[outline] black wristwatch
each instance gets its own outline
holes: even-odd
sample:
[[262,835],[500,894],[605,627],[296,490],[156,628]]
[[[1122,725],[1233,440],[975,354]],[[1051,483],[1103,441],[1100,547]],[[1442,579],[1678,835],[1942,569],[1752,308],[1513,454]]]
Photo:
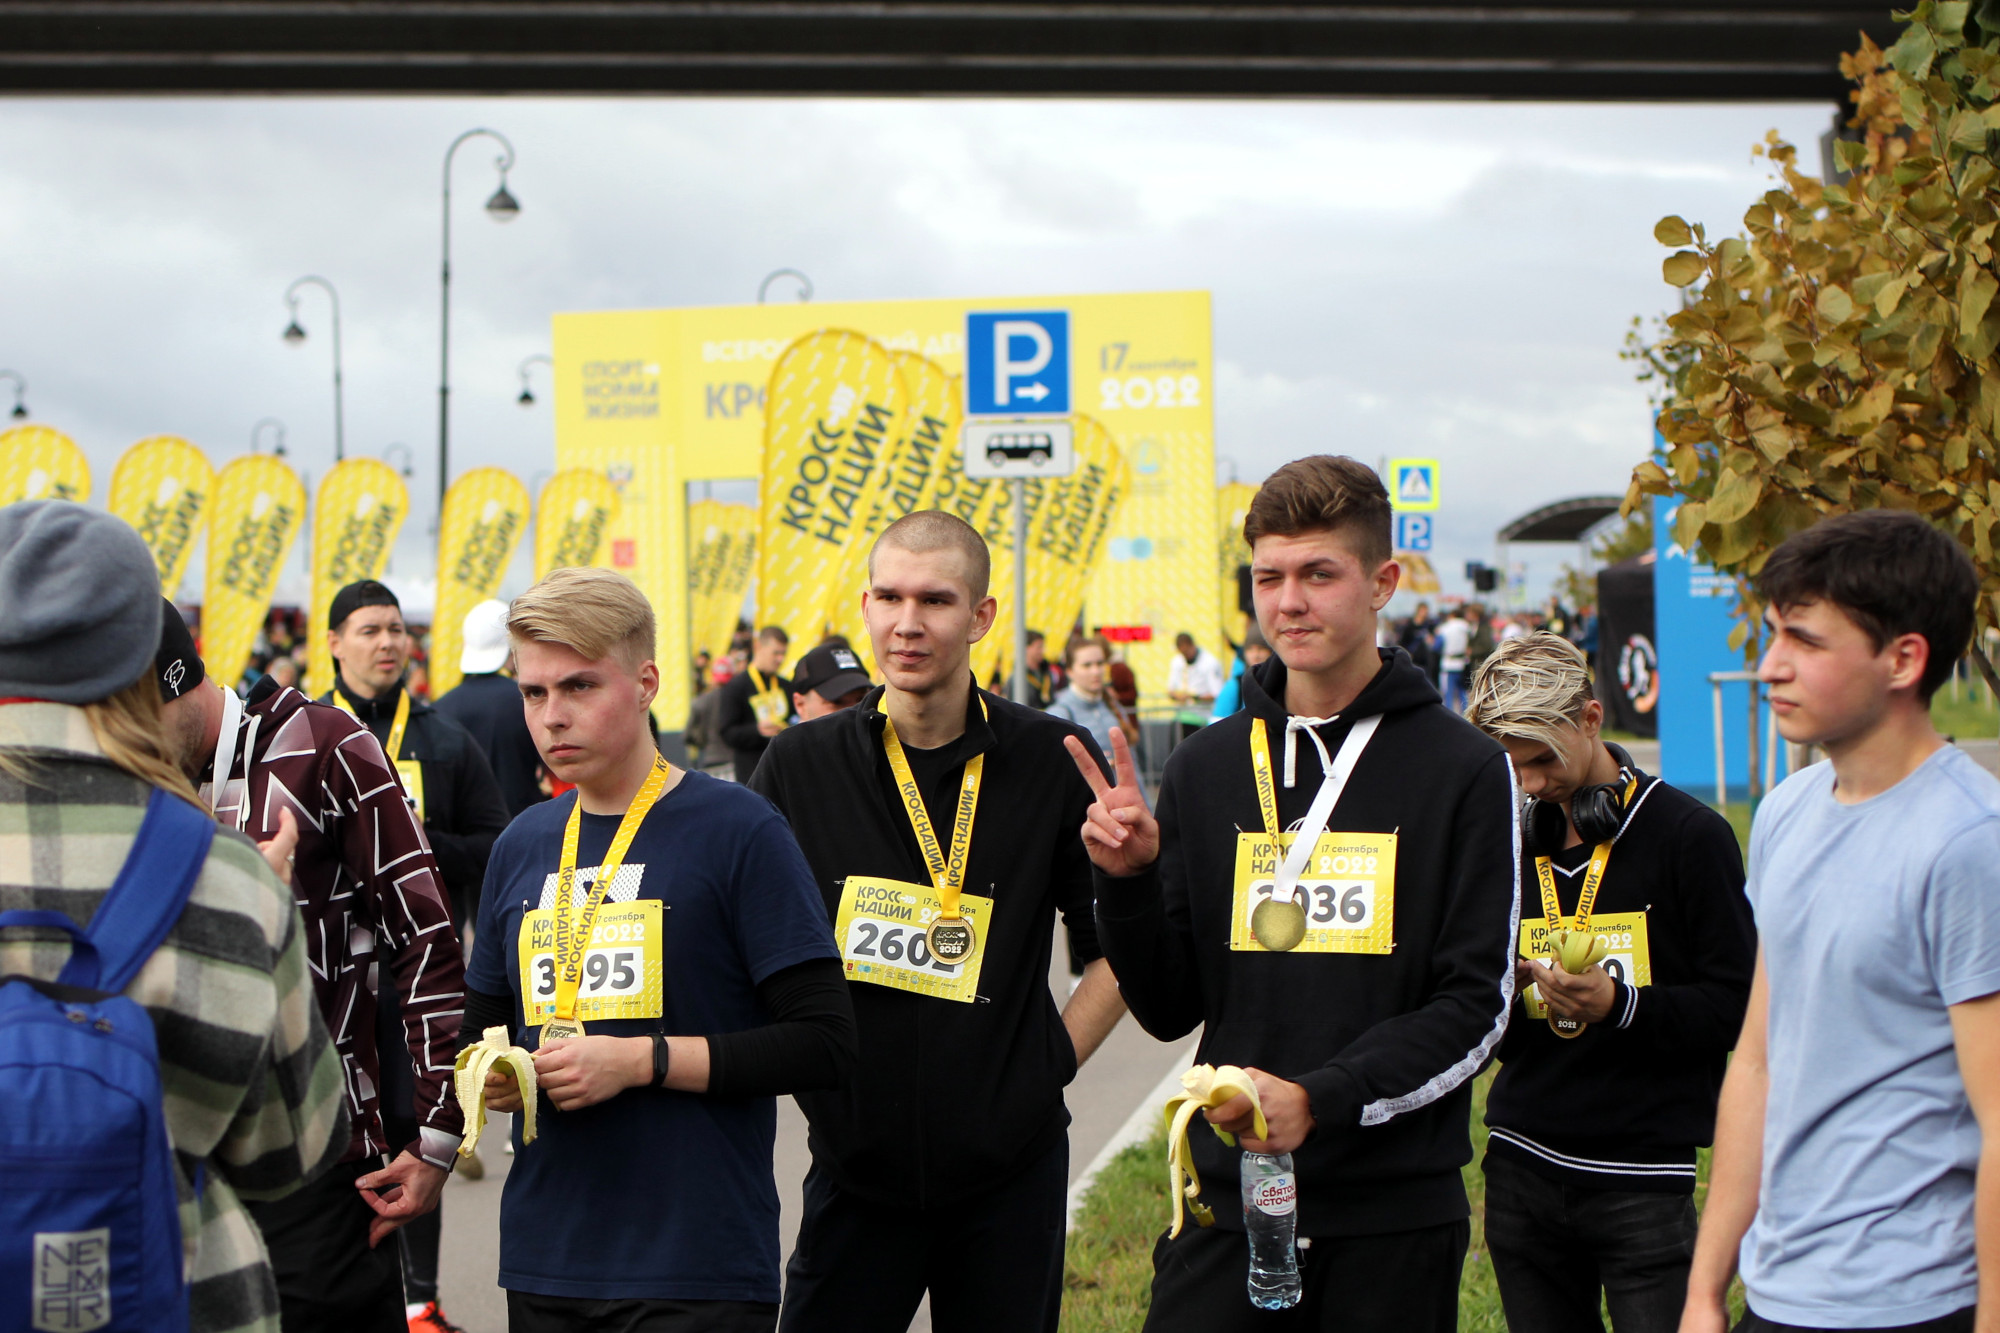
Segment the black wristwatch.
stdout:
[[665,1088],[669,1067],[669,1049],[667,1037],[662,1033],[651,1033],[653,1072],[652,1086]]

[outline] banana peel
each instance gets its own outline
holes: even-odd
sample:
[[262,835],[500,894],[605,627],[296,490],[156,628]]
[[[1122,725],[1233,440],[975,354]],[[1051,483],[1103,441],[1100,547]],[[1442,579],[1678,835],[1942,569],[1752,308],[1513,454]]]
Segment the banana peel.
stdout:
[[536,1077],[532,1056],[524,1048],[509,1043],[509,1033],[504,1025],[485,1028],[481,1040],[460,1051],[455,1064],[455,1088],[465,1119],[465,1134],[457,1151],[460,1157],[470,1157],[475,1151],[486,1121],[485,1078],[497,1064],[511,1071],[523,1094],[523,1143],[533,1142],[537,1135],[536,1116]]
[[1573,975],[1580,975],[1608,955],[1610,942],[1605,936],[1569,928],[1563,928],[1550,931],[1549,942],[1552,955],[1565,971]]
[[[1167,1126],[1169,1185],[1175,1210],[1169,1238],[1178,1236],[1184,1225],[1183,1204],[1201,1227],[1213,1225],[1214,1211],[1200,1201],[1200,1185],[1188,1133],[1194,1116],[1200,1111],[1217,1108],[1239,1095],[1247,1096],[1252,1106],[1254,1135],[1260,1139],[1268,1137],[1268,1127],[1253,1080],[1242,1068],[1231,1065],[1216,1067],[1201,1063],[1181,1074],[1182,1092],[1168,1099],[1164,1109]],[[1235,1147],[1235,1136],[1211,1124],[1211,1128],[1224,1143]]]

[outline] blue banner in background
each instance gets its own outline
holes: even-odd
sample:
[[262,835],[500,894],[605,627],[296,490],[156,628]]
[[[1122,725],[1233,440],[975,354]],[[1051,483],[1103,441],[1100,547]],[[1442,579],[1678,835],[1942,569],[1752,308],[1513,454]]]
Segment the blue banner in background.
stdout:
[[[1658,709],[1662,779],[1712,803],[1716,787],[1715,705],[1710,673],[1744,671],[1744,655],[1728,643],[1736,621],[1737,598],[1734,579],[1692,559],[1673,539],[1673,520],[1681,501],[1660,496],[1654,500],[1655,554],[1655,642],[1659,658],[1660,694]],[[1748,732],[1751,682],[1727,682],[1722,685],[1724,764],[1729,800],[1748,799]],[[1768,706],[1759,707],[1759,767],[1763,767],[1770,733]],[[1788,773],[1782,739],[1774,775],[1780,780]]]

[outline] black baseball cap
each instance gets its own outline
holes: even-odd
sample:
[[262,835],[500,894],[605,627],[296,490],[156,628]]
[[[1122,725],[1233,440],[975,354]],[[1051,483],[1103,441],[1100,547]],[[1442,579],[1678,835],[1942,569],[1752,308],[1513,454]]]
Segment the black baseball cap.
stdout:
[[338,590],[331,603],[327,627],[330,631],[337,630],[352,613],[365,607],[385,605],[400,608],[399,599],[387,586],[375,580],[367,579],[351,583]]
[[837,702],[841,697],[858,688],[865,689],[872,683],[856,654],[846,646],[822,645],[811,650],[804,655],[794,673],[791,687],[794,693],[815,692],[829,702]]

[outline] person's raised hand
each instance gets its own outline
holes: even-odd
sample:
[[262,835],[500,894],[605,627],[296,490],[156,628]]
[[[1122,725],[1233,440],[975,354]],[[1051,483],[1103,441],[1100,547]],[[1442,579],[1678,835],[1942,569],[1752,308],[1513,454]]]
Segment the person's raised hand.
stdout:
[[1092,862],[1109,876],[1125,876],[1138,873],[1156,862],[1160,849],[1160,827],[1147,805],[1128,744],[1120,730],[1111,735],[1116,784],[1108,783],[1094,758],[1075,736],[1064,737],[1064,743],[1096,799],[1090,807],[1080,833]]
[[279,809],[279,830],[273,837],[256,845],[275,875],[290,889],[293,885],[293,861],[299,835],[296,817],[289,805]]

